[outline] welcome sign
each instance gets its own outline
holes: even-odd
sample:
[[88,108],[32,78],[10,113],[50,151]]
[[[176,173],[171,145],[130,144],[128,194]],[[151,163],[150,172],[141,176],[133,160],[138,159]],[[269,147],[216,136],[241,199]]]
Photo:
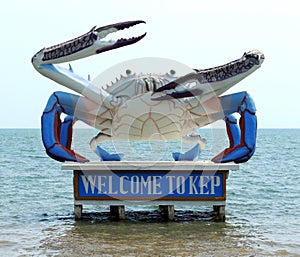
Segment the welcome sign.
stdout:
[[184,171],[168,172],[150,170],[146,171],[119,171],[74,171],[74,190],[75,200],[181,200],[195,201],[198,200],[226,200],[226,171],[219,171],[215,172],[211,171],[199,172],[195,171],[191,172]]

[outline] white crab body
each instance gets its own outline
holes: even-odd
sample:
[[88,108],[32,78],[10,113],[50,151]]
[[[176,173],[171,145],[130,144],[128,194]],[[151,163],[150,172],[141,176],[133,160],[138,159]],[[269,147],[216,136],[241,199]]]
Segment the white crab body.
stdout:
[[112,135],[114,138],[131,140],[172,140],[177,139],[181,140],[183,135],[187,135],[198,128],[195,122],[193,122],[192,116],[181,102],[175,100],[167,101],[151,101],[151,93],[148,92],[142,95],[138,95],[131,98],[118,108],[112,121]]
[[164,74],[132,74],[130,70],[126,70],[126,76],[121,75],[115,82],[102,88],[108,93],[122,100],[120,105],[116,106],[112,109],[100,108],[94,110],[96,119],[93,126],[101,130],[100,136],[95,138],[97,143],[109,140],[128,140],[132,141],[143,140],[180,140],[189,141],[194,140],[200,142],[202,147],[205,147],[200,137],[191,137],[190,134],[194,131],[199,128],[199,124],[194,121],[192,115],[187,108],[187,103],[182,100],[171,99],[170,101],[155,101],[151,100],[153,91],[162,86],[167,84],[176,79],[174,70]]

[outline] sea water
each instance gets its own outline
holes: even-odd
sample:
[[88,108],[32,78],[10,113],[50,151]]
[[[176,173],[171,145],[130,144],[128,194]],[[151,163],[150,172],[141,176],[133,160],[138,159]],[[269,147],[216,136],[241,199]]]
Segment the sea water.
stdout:
[[[61,171],[61,163],[52,160],[46,155],[42,145],[39,129],[0,129],[0,256],[174,256],[300,256],[300,164],[299,160],[300,148],[300,129],[258,129],[257,151],[250,161],[240,165],[240,170],[230,172],[227,184],[226,222],[214,222],[208,217],[196,216],[202,211],[193,206],[187,206],[178,213],[174,222],[164,222],[157,218],[156,206],[133,206],[126,208],[128,215],[125,221],[118,222],[110,220],[105,214],[100,218],[91,214],[90,218],[79,221],[74,221],[72,171]],[[149,142],[126,146],[118,145],[114,147],[116,151],[128,153],[128,148],[137,154],[136,160],[152,158],[157,159],[157,150]],[[80,130],[78,139],[74,141],[74,148],[82,148],[81,144],[88,142],[93,132]],[[208,159],[213,151],[203,151],[199,158]],[[179,145],[164,145],[165,152],[171,151]],[[98,206],[98,211],[108,213],[108,206]],[[207,148],[210,143],[210,131],[204,131],[208,139]],[[88,148],[81,153],[93,156]],[[159,158],[169,159],[167,155]],[[141,216],[136,215],[140,212]]]

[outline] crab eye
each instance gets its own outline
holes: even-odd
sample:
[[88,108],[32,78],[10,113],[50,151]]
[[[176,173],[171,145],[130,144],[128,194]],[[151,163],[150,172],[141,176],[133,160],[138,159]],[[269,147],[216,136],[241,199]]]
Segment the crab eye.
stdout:
[[170,71],[170,75],[173,76],[175,76],[176,72],[174,69],[171,69]]

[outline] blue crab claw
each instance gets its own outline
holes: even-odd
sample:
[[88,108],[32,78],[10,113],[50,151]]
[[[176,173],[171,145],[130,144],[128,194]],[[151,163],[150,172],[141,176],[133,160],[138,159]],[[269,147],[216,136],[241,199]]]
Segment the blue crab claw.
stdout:
[[265,58],[263,54],[257,50],[253,50],[244,54],[241,58],[227,64],[213,68],[205,69],[194,69],[194,71],[171,82],[155,90],[152,96],[151,100],[165,100],[198,96],[204,100],[209,98],[220,95],[259,68],[263,62]]
[[[126,38],[122,38],[118,35],[118,31],[129,28],[138,24],[145,23],[144,21],[138,20],[136,21],[131,21],[118,23],[97,28],[93,27],[90,31],[79,37],[59,44],[42,49],[32,57],[32,64],[37,71],[44,76],[84,96],[98,104],[111,109],[121,104],[120,98],[117,98],[109,93],[101,87],[97,87],[88,79],[86,79],[74,73],[73,69],[71,67],[68,69],[58,64],[69,62],[87,57],[107,51],[129,45],[136,43],[144,37],[146,33],[136,37]],[[114,38],[119,38],[116,40],[109,38],[109,34],[113,34],[117,32]]]
[[189,161],[193,161],[197,159],[200,152],[200,145],[198,144],[196,144],[193,148],[182,154],[183,153],[176,152],[172,153],[173,159],[176,161],[185,161],[185,160]]
[[67,62],[78,59],[83,58],[121,47],[133,44],[137,42],[143,38],[147,34],[145,33],[137,37],[125,38],[121,38],[116,40],[108,39],[108,35],[131,27],[145,22],[141,20],[137,20],[135,21],[130,21],[113,24],[97,28],[96,26],[94,27],[88,32],[78,37],[68,41],[49,47],[43,49],[34,56],[32,60],[33,64],[37,66],[41,64],[58,63]]
[[98,145],[95,150],[95,153],[100,157],[102,161],[120,161],[121,159],[121,155],[117,153],[114,153],[112,154],[108,152],[104,149]]
[[194,82],[198,81],[198,75],[195,71],[195,73],[190,73],[175,80],[155,90],[152,95],[151,99],[155,101],[165,100],[189,97],[198,96],[200,96],[203,92],[203,90],[194,86]]

